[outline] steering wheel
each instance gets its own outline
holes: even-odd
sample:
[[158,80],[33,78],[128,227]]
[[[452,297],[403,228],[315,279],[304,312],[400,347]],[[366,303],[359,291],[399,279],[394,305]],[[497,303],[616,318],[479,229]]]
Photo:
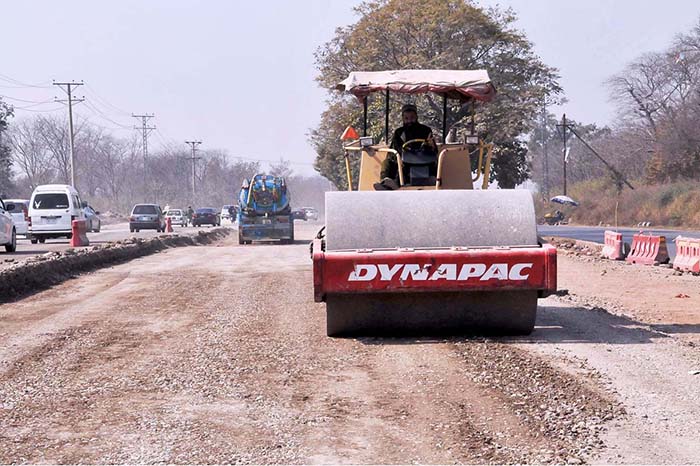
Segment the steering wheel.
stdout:
[[402,146],[402,151],[405,151],[409,145],[413,144],[417,144],[419,143],[422,145],[426,143],[427,141],[427,139],[411,139],[413,140],[406,141]]

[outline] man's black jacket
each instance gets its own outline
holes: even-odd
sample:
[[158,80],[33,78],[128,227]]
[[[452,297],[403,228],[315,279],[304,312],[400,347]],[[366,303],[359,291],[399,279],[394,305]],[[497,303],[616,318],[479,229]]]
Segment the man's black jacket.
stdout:
[[431,128],[425,125],[418,123],[413,123],[415,124],[400,127],[395,131],[392,139],[391,148],[402,154],[402,147],[405,142],[415,139],[427,139],[432,132]]

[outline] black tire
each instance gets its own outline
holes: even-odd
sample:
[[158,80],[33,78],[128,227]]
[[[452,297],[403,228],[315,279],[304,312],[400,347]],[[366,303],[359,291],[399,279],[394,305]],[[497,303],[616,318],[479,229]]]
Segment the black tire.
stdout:
[[239,245],[243,245],[246,244],[245,240],[244,240],[242,235],[240,231],[239,230],[238,239]]
[[31,244],[36,244],[38,243],[38,239],[34,238],[31,238],[30,240]]
[[10,252],[11,253],[16,251],[16,231],[13,227],[12,234],[12,235],[10,243],[6,244],[5,243],[5,248],[6,252]]
[[134,231],[134,228],[130,228],[130,232],[133,233],[134,233],[135,229]]
[[135,229],[135,232],[138,232],[136,233],[140,232],[140,229]]
[[361,294],[331,295],[327,297],[327,336],[382,336],[413,335],[424,336],[447,335],[529,335],[534,329],[537,307],[537,291],[491,291],[487,292],[450,292],[386,294]]
[[46,239],[44,238],[40,238],[38,239],[39,243],[44,244],[46,241]]

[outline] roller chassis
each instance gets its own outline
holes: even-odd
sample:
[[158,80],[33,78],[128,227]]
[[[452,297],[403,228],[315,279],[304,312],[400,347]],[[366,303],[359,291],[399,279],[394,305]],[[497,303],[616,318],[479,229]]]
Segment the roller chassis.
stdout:
[[[353,73],[337,87],[352,93],[364,104],[364,138],[349,128],[343,135],[348,186],[358,186],[355,192],[326,194],[326,225],[311,245],[315,302],[326,302],[327,332],[328,336],[468,334],[522,335],[531,333],[535,325],[538,299],[557,292],[557,270],[556,249],[538,239],[533,201],[530,194],[515,190],[488,191],[492,146],[481,140],[474,132],[474,101],[489,101],[496,93],[485,71],[406,70],[385,72]],[[375,144],[367,135],[367,99],[370,93],[384,90],[387,113],[389,108],[390,91],[408,94],[434,92],[443,96],[443,142],[438,148],[436,184],[429,186],[411,186],[411,179],[404,180],[402,163],[412,164],[385,144]],[[472,103],[472,133],[461,143],[446,143],[448,97]],[[398,190],[376,192],[382,161],[393,154],[398,164]],[[350,154],[360,155],[359,179],[353,182]],[[390,135],[388,112],[383,134]],[[476,180],[481,180],[481,190],[474,191]],[[470,157],[479,154],[474,165]]]

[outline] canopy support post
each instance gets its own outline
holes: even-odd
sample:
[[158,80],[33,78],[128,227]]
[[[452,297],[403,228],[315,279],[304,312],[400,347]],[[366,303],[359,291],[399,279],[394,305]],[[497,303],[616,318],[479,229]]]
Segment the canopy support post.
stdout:
[[471,135],[475,135],[475,100],[473,97],[471,100],[471,116],[470,127],[471,125],[470,131]]
[[442,136],[443,144],[445,144],[447,139],[447,116],[448,118],[447,111],[448,111],[447,104],[447,95],[445,92],[443,95],[443,115]]
[[389,89],[386,89],[385,100],[385,142],[390,145],[389,134],[389,123],[390,101],[390,93]]
[[368,124],[368,101],[369,95],[366,95],[363,101],[363,136],[367,136]]

